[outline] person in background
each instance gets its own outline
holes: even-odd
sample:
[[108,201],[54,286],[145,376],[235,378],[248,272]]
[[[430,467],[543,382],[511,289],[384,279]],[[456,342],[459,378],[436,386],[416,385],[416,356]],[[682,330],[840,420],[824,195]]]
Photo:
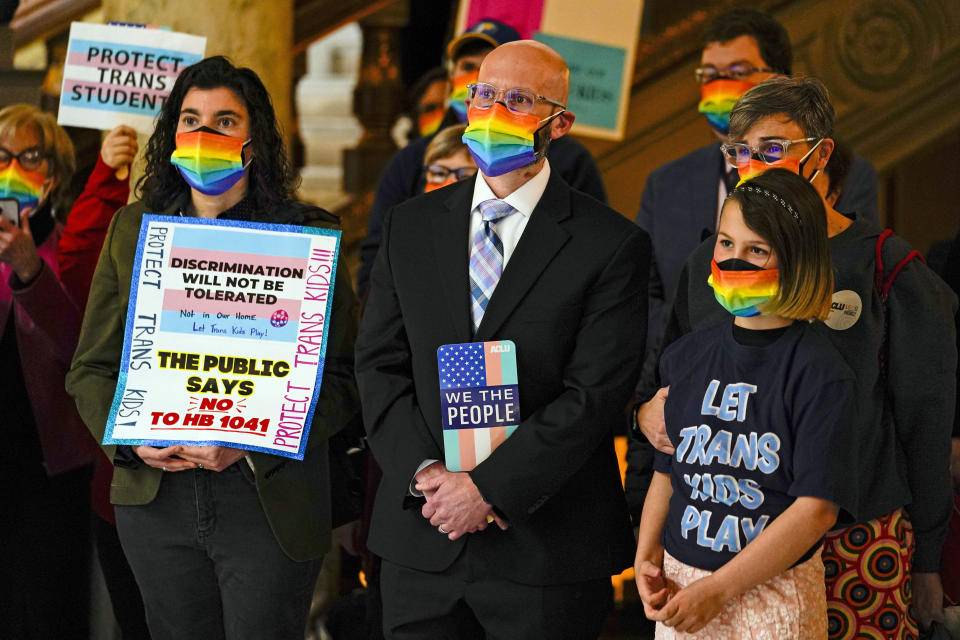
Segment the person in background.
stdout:
[[[415,140],[394,154],[382,173],[377,185],[373,205],[370,212],[367,236],[360,245],[360,266],[358,270],[358,293],[364,298],[369,286],[370,272],[381,241],[381,229],[386,212],[394,206],[424,191],[423,157],[431,136]],[[449,43],[446,52],[448,76],[448,108],[439,128],[466,122],[467,104],[467,85],[475,81],[481,65],[486,56],[498,46],[519,39],[519,34],[514,28],[497,20],[485,19],[477,22]],[[584,146],[569,136],[565,136],[553,141],[548,151],[548,157],[555,171],[559,173],[570,186],[591,196],[602,202],[606,202],[606,193],[600,174],[592,157]]]
[[[109,224],[116,212],[128,203],[130,167],[138,150],[136,131],[121,124],[105,136],[94,168],[82,192],[75,201],[62,231],[56,254],[63,284],[82,312],[85,307],[93,275]],[[109,498],[113,464],[101,451],[96,458],[90,488],[90,500],[93,513],[93,532],[98,558],[110,598],[114,615],[124,640],[149,639],[142,597],[117,535],[114,512]]]
[[[833,108],[825,87],[818,79],[777,77],[764,82],[744,93],[730,115],[730,142],[723,148],[745,179],[774,167],[789,168],[813,183],[823,199],[835,278],[832,311],[823,324],[815,326],[838,350],[857,378],[856,449],[849,451],[847,481],[857,489],[854,525],[829,532],[824,545],[830,638],[917,636],[917,623],[923,628],[943,618],[941,582],[937,573],[950,514],[949,457],[955,402],[957,357],[954,322],[958,300],[941,279],[926,266],[900,237],[884,238],[881,228],[859,216],[851,220],[827,204],[827,186],[814,178],[828,164],[833,147]],[[714,239],[702,243],[685,263],[660,347],[661,352],[680,336],[726,317],[707,283]],[[674,453],[664,433],[664,403],[670,393],[655,368],[646,368],[641,380],[641,394],[631,413],[641,438],[632,438],[628,461],[627,497],[634,511],[644,488],[642,469],[648,467],[652,449]],[[657,353],[647,363],[660,361]]]
[[424,160],[425,184],[424,192],[430,192],[448,185],[474,176],[477,171],[477,167],[462,138],[466,125],[453,125],[442,130],[435,135],[426,149]]
[[414,121],[414,126],[411,130],[411,139],[431,136],[438,131],[446,113],[446,98],[447,74],[444,68],[436,67],[426,72],[415,84],[410,92],[410,111]]
[[[724,161],[719,145],[726,140],[730,112],[739,97],[751,87],[768,78],[792,74],[793,59],[790,39],[784,27],[767,13],[751,8],[735,8],[716,17],[702,37],[703,47],[696,75],[702,98],[698,107],[718,140],[663,165],[648,175],[635,222],[650,234],[654,250],[654,262],[651,270],[648,347],[658,341],[665,320],[663,311],[669,308],[682,266],[689,255],[705,237],[712,235],[724,198],[739,181],[736,170]],[[877,221],[877,176],[872,166],[861,157],[853,155],[845,190],[837,203],[837,210]],[[664,155],[669,156],[671,149],[663,149]]]
[[[111,491],[120,539],[143,595],[150,632],[154,640],[189,638],[302,638],[312,594],[323,556],[330,544],[330,489],[327,438],[352,420],[358,409],[353,373],[354,299],[346,269],[338,268],[333,297],[323,380],[304,458],[300,462],[269,454],[218,446],[103,446],[104,453],[115,463]],[[142,217],[147,211],[182,216],[335,227],[338,219],[323,210],[294,202],[295,176],[291,173],[269,95],[256,73],[218,56],[207,58],[185,69],[178,77],[161,112],[146,151],[147,166],[138,188],[143,199],[120,210],[112,220],[93,279],[83,327],[66,386],[96,440],[102,440],[121,364],[131,276]],[[211,163],[211,147],[220,162]]]
[[0,422],[4,439],[0,452],[0,465],[5,477],[4,497],[0,505],[0,637],[21,639],[88,638],[90,531],[89,498],[90,465],[96,453],[96,444],[84,428],[71,397],[64,391],[64,378],[76,344],[81,321],[80,308],[61,280],[55,254],[62,227],[54,219],[54,210],[65,208],[65,191],[75,167],[73,144],[52,115],[21,103],[0,110],[0,197],[19,219],[12,221],[0,217],[0,364],[4,378],[0,390]]

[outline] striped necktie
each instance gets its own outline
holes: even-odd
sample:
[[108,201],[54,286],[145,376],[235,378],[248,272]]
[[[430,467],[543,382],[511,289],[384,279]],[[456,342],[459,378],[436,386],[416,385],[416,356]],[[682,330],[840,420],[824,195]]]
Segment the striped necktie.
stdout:
[[469,270],[471,285],[471,306],[474,334],[477,331],[488,303],[498,283],[503,269],[504,253],[502,241],[496,231],[496,226],[499,221],[516,211],[512,206],[499,199],[489,199],[478,204],[483,223],[474,236],[472,245]]

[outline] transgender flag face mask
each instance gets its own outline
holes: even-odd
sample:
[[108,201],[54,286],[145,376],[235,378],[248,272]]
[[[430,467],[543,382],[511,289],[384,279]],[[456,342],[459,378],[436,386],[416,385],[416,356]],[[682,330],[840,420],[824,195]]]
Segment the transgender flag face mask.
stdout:
[[243,177],[249,164],[244,164],[242,160],[242,150],[250,141],[223,134],[207,127],[202,127],[193,131],[177,134],[176,139],[176,148],[171,157],[171,163],[175,165],[188,185],[206,195],[219,195],[227,191]]

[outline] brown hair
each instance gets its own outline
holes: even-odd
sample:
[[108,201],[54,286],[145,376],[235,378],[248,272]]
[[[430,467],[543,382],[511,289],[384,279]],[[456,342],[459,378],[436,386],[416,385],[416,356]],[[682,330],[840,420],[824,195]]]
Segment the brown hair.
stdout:
[[729,136],[731,141],[742,139],[746,133],[756,122],[765,117],[778,114],[784,114],[799,126],[806,137],[821,138],[833,138],[835,113],[826,88],[821,81],[813,77],[774,77],[760,83],[746,92],[737,102],[730,114],[729,125]]
[[426,148],[424,158],[424,166],[428,166],[437,160],[447,158],[455,154],[461,150],[466,150],[466,144],[461,140],[467,125],[459,124],[447,127],[437,132]]
[[825,319],[829,313],[833,290],[833,270],[826,225],[826,214],[822,200],[816,190],[804,179],[790,171],[778,168],[766,171],[733,191],[729,197],[739,205],[746,225],[769,243],[778,262],[779,288],[776,295],[758,308],[761,312],[793,319]]
[[68,192],[71,178],[76,168],[73,144],[63,128],[58,125],[54,116],[28,104],[14,104],[0,110],[0,139],[13,137],[19,129],[25,126],[33,126],[48,165],[48,176],[53,182],[53,188],[49,195],[49,199],[55,211],[66,208]]

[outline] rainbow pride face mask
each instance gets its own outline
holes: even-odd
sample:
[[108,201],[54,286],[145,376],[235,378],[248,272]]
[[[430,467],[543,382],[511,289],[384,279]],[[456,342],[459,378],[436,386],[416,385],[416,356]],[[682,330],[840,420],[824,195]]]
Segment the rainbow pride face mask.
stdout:
[[560,111],[542,120],[535,115],[511,112],[499,102],[487,109],[469,108],[469,123],[462,138],[477,165],[484,175],[494,177],[534,163],[545,153],[545,149],[538,149],[535,141],[537,132],[556,117],[564,112]]
[[708,83],[701,85],[701,100],[698,106],[698,111],[704,115],[713,129],[722,136],[726,136],[729,128],[729,115],[737,101],[742,95],[756,84],[748,81],[719,78]]
[[15,159],[8,167],[0,172],[0,199],[16,199],[21,210],[28,208],[36,208],[41,198],[45,178],[40,172],[24,170]]
[[[748,163],[737,167],[740,178],[737,186],[760,175],[766,171],[776,168],[782,168],[802,176],[802,170],[811,154],[818,148],[823,139],[822,138],[801,158],[786,158],[770,163],[751,157]],[[809,182],[813,182],[820,173],[819,169],[810,177]]]
[[475,70],[455,77],[451,80],[451,92],[448,98],[448,104],[455,112],[461,122],[467,122],[468,118],[468,111],[466,103],[468,96],[468,85],[477,81],[479,77],[479,70]]
[[743,317],[751,317],[761,314],[757,307],[772,298],[779,290],[779,271],[775,269],[765,269],[739,259],[729,259],[718,263],[711,259],[711,273],[707,282],[713,288],[717,302],[733,315]]
[[418,119],[418,131],[422,137],[426,137],[432,135],[438,130],[444,115],[443,109],[438,108],[431,111],[421,114]]
[[171,163],[175,165],[186,182],[193,188],[206,195],[219,195],[227,191],[244,176],[247,166],[242,163],[242,150],[249,142],[236,137],[226,135],[207,127],[202,127],[193,131],[177,134],[176,139],[176,148],[171,157]]
[[432,183],[428,182],[425,184],[424,193],[428,193],[457,182],[457,179],[452,176],[441,183]]

